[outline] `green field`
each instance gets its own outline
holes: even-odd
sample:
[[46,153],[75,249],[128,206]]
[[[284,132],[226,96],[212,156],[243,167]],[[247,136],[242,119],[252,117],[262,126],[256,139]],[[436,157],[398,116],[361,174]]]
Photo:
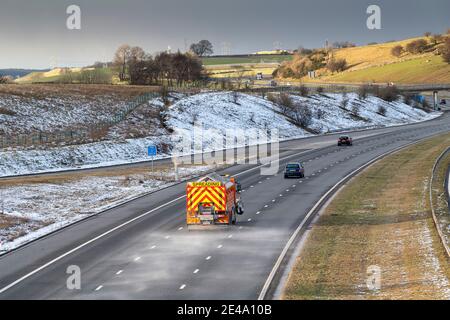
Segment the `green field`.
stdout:
[[256,56],[230,57],[208,57],[202,58],[202,61],[205,66],[221,65],[234,64],[241,64],[264,63],[280,63],[286,61],[292,60],[292,55],[254,55]]
[[393,63],[380,66],[376,66],[354,71],[345,72],[330,76],[322,77],[320,80],[336,82],[373,82],[382,83],[386,82],[403,83],[450,83],[450,64],[444,62],[441,56],[432,56],[430,57],[424,57],[401,62]]

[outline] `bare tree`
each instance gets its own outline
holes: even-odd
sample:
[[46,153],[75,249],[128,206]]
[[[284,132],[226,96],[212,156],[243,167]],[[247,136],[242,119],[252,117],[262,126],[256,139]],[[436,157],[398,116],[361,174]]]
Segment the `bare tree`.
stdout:
[[129,57],[127,63],[131,61],[135,61],[137,62],[142,61],[145,59],[146,55],[145,51],[140,47],[136,46],[130,49]]
[[380,105],[378,107],[377,113],[382,116],[386,116],[387,110],[384,106]]
[[293,108],[294,105],[292,99],[289,94],[285,93],[281,93],[279,97],[279,98],[278,102],[281,108],[281,112],[285,115],[288,115]]
[[345,110],[347,110],[348,105],[349,101],[348,95],[347,92],[344,92],[342,96],[341,104],[341,108]]
[[240,89],[241,89],[242,84],[243,84],[245,72],[245,70],[239,70],[238,72],[237,70],[236,84],[239,90]]
[[400,45],[398,45],[394,47],[391,50],[391,54],[396,57],[400,57],[404,50],[402,46]]
[[201,57],[211,55],[213,52],[213,46],[210,41],[206,40],[201,40],[201,41],[197,43],[193,43],[190,47],[190,50],[198,56]]
[[238,92],[234,90],[231,94],[232,94],[232,100],[234,104],[239,104],[239,92]]
[[344,59],[336,59],[332,58],[328,63],[327,65],[328,71],[329,69],[332,73],[336,72],[340,72],[344,71],[347,67],[347,61]]
[[309,92],[309,90],[305,85],[301,85],[299,88],[299,94],[303,97],[304,97],[308,96]]
[[120,67],[121,71],[120,70],[119,77],[122,82],[126,79],[127,64],[130,58],[131,54],[131,47],[127,44],[123,44],[125,45],[120,46],[117,50],[114,57],[114,64],[115,64]]
[[444,46],[443,53],[443,57],[444,61],[450,64],[450,38],[447,38]]
[[360,109],[358,105],[353,103],[352,106],[351,110],[351,114],[355,117],[359,117],[360,115]]
[[367,99],[370,92],[370,87],[367,85],[363,85],[358,88],[358,96],[360,100],[365,100]]
[[441,42],[443,41],[443,36],[439,34],[434,34],[431,39],[431,42],[435,45],[436,45]]
[[425,52],[427,48],[427,41],[426,41],[423,39],[418,39],[407,44],[406,47],[406,51],[413,54],[417,54]]
[[310,126],[312,122],[312,119],[313,115],[311,110],[305,105],[299,103],[294,105],[293,111],[294,119],[296,124],[304,128],[306,128]]

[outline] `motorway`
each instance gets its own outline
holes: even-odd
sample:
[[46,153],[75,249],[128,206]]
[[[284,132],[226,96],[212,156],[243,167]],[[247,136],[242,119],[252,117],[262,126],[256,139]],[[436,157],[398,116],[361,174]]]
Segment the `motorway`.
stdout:
[[[187,231],[185,224],[185,184],[179,184],[143,197],[82,221],[0,257],[0,299],[257,299],[280,254],[294,231],[304,219],[306,214],[328,190],[344,177],[356,169],[382,154],[427,137],[450,131],[450,113],[445,113],[441,118],[412,125],[362,131],[353,133],[354,147],[336,147],[337,135],[329,135],[280,143],[280,170],[289,161],[303,161],[307,170],[305,179],[285,180],[282,174],[271,176],[262,176],[258,167],[254,165],[237,165],[222,171],[237,176],[243,187],[242,197],[246,211],[235,226],[207,231]],[[81,269],[81,288],[73,290],[67,288],[67,268],[74,265]]]

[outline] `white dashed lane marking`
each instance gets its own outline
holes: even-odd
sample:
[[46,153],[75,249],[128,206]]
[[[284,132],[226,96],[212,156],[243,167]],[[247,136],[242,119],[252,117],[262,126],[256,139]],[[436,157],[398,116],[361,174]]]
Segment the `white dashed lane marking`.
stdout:
[[95,290],[95,291],[99,291],[100,290],[103,288],[103,285],[98,286]]
[[186,288],[186,284],[182,284],[184,285],[181,285],[179,289],[182,290],[184,290]]
[[123,273],[123,270],[120,270],[116,272],[116,275],[121,275],[119,274]]

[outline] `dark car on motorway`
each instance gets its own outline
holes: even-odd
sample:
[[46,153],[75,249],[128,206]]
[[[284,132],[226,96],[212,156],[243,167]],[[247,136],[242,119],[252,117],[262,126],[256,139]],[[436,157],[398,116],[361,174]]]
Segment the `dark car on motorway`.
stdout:
[[351,146],[353,145],[353,141],[351,137],[347,136],[340,136],[338,140],[338,146],[342,146],[344,145]]
[[293,163],[290,163],[286,165],[284,173],[284,178],[304,178],[305,176],[305,171],[304,167],[301,163],[297,162]]

